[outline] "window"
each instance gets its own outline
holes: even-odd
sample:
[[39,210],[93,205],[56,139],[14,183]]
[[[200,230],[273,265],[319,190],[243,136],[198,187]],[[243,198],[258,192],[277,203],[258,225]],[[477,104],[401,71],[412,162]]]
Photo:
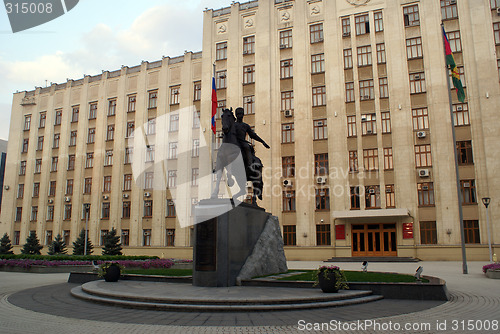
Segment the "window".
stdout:
[[117,98],[108,100],[108,116],[114,116],[116,113],[116,106],[117,100],[115,99]]
[[413,94],[422,93],[426,92],[425,76],[423,71],[419,73],[413,73],[409,75],[410,85],[410,93]]
[[287,59],[289,60],[284,60],[280,61],[280,79],[285,79],[294,77],[293,76],[293,60],[291,59]]
[[45,128],[46,120],[46,112],[41,112],[39,118],[39,128]]
[[426,144],[424,145],[415,145],[415,159],[416,167],[431,167],[432,165],[431,150],[431,146],[430,144]]
[[26,161],[22,161],[20,162],[20,166],[19,175],[21,176],[26,174]]
[[79,116],[79,106],[73,106],[72,109],[72,117],[71,122],[78,122]]
[[175,170],[169,170],[168,173],[168,177],[167,184],[168,188],[174,188],[176,187],[177,175],[177,171]]
[[37,150],[39,151],[43,150],[43,144],[44,136],[40,136],[38,137],[37,146]]
[[473,158],[473,153],[471,141],[467,141],[457,141],[456,144],[458,163],[460,165],[470,165],[474,163]]
[[243,102],[244,114],[246,115],[255,113],[255,96],[253,95],[249,96],[247,96],[243,97]]
[[343,37],[347,37],[350,36],[351,32],[350,22],[350,18],[348,17],[346,18],[342,18],[342,29]]
[[244,66],[243,69],[243,84],[250,84],[255,82],[255,65],[250,65],[248,66]]
[[26,138],[24,139],[23,140],[23,144],[21,153],[27,153],[28,151],[29,144],[29,140],[30,139]]
[[418,108],[416,109],[412,109],[413,129],[417,131],[429,129],[428,110],[427,108]]
[[225,70],[221,71],[218,71],[216,74],[216,89],[225,89],[227,86],[227,81],[226,83],[227,75],[227,71]]
[[48,205],[47,208],[47,216],[46,221],[53,221],[54,217],[54,206],[52,205]]
[[311,58],[311,73],[314,74],[319,73],[323,73],[325,70],[325,63],[324,54],[318,54],[316,55],[312,55]]
[[175,229],[166,229],[166,246],[174,246],[175,242]]
[[295,246],[296,244],[296,226],[294,225],[283,225],[283,241],[285,246]]
[[199,168],[192,168],[191,183],[192,186],[198,186],[199,170]]
[[199,153],[200,143],[199,139],[193,139],[192,146],[192,157],[199,157]]
[[22,207],[17,207],[16,210],[16,215],[15,220],[16,222],[20,222],[22,219]]
[[134,132],[135,128],[135,122],[133,121],[129,121],[128,123],[127,121],[126,134],[126,138],[130,138],[133,137]]
[[370,80],[363,80],[359,82],[360,96],[360,100],[370,100],[374,99],[374,84],[373,79],[368,79]]
[[313,101],[312,103],[313,107],[316,106],[325,106],[326,104],[326,87],[324,86],[321,86],[317,87],[313,87],[312,90],[312,97]]
[[378,170],[378,149],[364,149],[363,151],[364,165],[365,170],[370,171],[374,170]]
[[152,217],[152,207],[153,201],[151,200],[145,200],[144,203],[144,214],[143,216],[147,218],[150,217],[148,218]]
[[379,32],[384,30],[383,27],[383,18],[382,11],[378,11],[380,12],[374,12],[374,20],[375,32]]
[[470,125],[470,122],[468,108],[468,104],[466,103],[462,103],[464,104],[456,104],[452,105],[454,126],[461,126]]
[[321,23],[317,24],[315,24],[310,26],[310,42],[311,44],[316,43],[323,42],[323,24]]
[[375,134],[377,133],[376,128],[376,118],[375,114],[366,114],[361,116],[362,135],[370,135]]
[[[464,66],[457,66],[456,69],[459,76],[462,87],[466,88],[466,81],[464,69]],[[453,82],[453,78],[450,70],[448,75],[451,89],[452,90],[456,90],[454,87]]]
[[65,195],[73,195],[73,187],[74,181],[73,179],[70,179],[66,180],[66,188]]
[[280,31],[279,35],[280,43],[280,49],[289,48],[293,47],[292,46],[292,31],[291,29],[289,30]]
[[36,159],[35,164],[35,168],[34,173],[37,174],[41,173],[42,161],[42,159]]
[[[122,246],[129,246],[129,229],[122,229],[121,232],[121,242]],[[124,202],[123,204],[124,206],[126,202]],[[125,218],[124,216],[123,218]]]
[[50,197],[54,197],[56,194],[56,181],[50,181],[49,186],[49,191],[48,196]]
[[353,116],[347,116],[347,136],[350,137],[356,137],[356,116],[352,115]]
[[148,120],[146,132],[147,135],[154,135],[156,132],[156,118],[152,118],[148,119]]
[[460,37],[460,31],[451,31],[453,32],[448,32],[446,33],[450,46],[452,53],[461,52],[462,50],[461,42]]
[[464,225],[465,243],[471,244],[474,243],[479,244],[480,242],[480,237],[479,222],[476,220],[464,220],[463,223]]
[[421,244],[437,244],[437,235],[436,222],[434,221],[421,221],[420,224],[420,240]]
[[201,82],[197,81],[199,82],[194,82],[194,96],[193,100],[196,101],[200,101],[201,99]]
[[33,185],[33,193],[32,197],[37,198],[39,197],[40,184],[39,182],[35,182]]
[[354,82],[350,82],[345,84],[346,94],[346,103],[353,102],[355,101]]
[[282,176],[285,178],[290,177],[294,177],[295,175],[295,157],[293,156],[288,156],[286,157],[282,157]]
[[350,187],[350,209],[353,210],[359,210],[360,208],[360,195],[359,186],[353,186],[355,187]]
[[356,35],[359,35],[366,34],[370,32],[369,21],[369,15],[367,14],[359,16],[357,16],[355,18],[355,23]]
[[415,38],[410,38],[406,40],[406,43],[407,59],[423,58],[422,49],[422,44],[421,37],[417,37]]
[[387,98],[389,97],[388,86],[388,80],[385,76],[385,78],[379,78],[379,84],[380,98]]
[[104,193],[108,193],[111,192],[111,183],[112,177],[110,176],[104,176],[103,181],[103,191]]
[[86,157],[85,168],[92,168],[93,166],[94,156],[93,152],[90,152],[86,154]]
[[68,156],[68,165],[67,169],[68,171],[70,170],[74,170],[75,166],[75,155],[73,154]]
[[404,21],[405,27],[414,26],[418,26],[419,24],[420,26],[418,5],[410,5],[412,6],[403,7],[403,11]]
[[456,0],[442,0],[440,1],[441,5],[441,12],[442,18],[443,20],[450,19],[458,18],[458,16]]
[[31,215],[30,221],[31,219],[31,221],[35,221],[37,220],[38,210],[38,206],[32,206]]
[[112,166],[113,162],[113,150],[106,150],[104,160],[104,166]]
[[418,183],[417,186],[418,199],[418,203],[420,207],[430,206],[434,206],[434,200],[433,183]]
[[365,189],[365,205],[366,209],[376,209],[381,208],[380,187],[381,186],[375,185],[371,186],[366,186]]
[[282,124],[282,143],[293,143],[294,141],[294,123],[289,123],[285,124]]
[[462,204],[477,204],[476,191],[475,184],[475,180],[460,180],[460,185],[462,196],[463,201]]
[[388,111],[384,112],[381,112],[382,134],[383,133],[391,133],[391,127],[390,116],[390,112]]
[[136,95],[131,95],[129,96],[128,97],[128,105],[127,112],[135,112],[136,110]]
[[82,220],[85,220],[86,218],[90,219],[91,209],[91,204],[89,203],[83,203],[82,208]]
[[89,120],[96,119],[97,115],[97,102],[94,102],[89,104]]
[[156,89],[155,91],[151,91],[149,92],[148,105],[148,109],[152,109],[157,108],[158,91]]
[[55,111],[55,121],[54,125],[57,126],[57,125],[61,125],[62,119],[62,109],[59,109]]
[[24,124],[24,129],[25,131],[29,131],[30,130],[31,122],[31,115],[27,115],[26,117],[25,115]]
[[385,44],[383,43],[381,43],[376,45],[377,59],[377,63],[380,64],[384,64],[386,63],[386,59]]
[[70,244],[70,230],[64,230],[63,233],[63,239],[67,246],[68,245]]
[[226,100],[219,100],[217,103],[217,109],[215,117],[216,119],[220,119],[223,111],[226,107]]
[[154,183],[154,172],[146,172],[144,175],[144,189],[153,189]]
[[115,125],[113,124],[109,125],[108,124],[107,131],[106,140],[109,141],[115,140],[114,139]]
[[64,204],[64,212],[63,219],[66,220],[70,220],[71,218],[71,208],[72,208],[71,204]]
[[87,143],[90,144],[94,143],[95,141],[95,128],[89,128],[88,133]]
[[55,134],[54,135],[53,144],[53,148],[59,148],[60,135],[61,134],[57,133]]
[[91,194],[92,186],[92,178],[85,178],[84,181],[84,194]]
[[357,53],[358,67],[371,65],[372,63],[371,46],[363,46],[357,48]]
[[77,131],[75,130],[76,131],[71,131],[70,136],[69,146],[76,146],[77,136]]
[[176,142],[170,142],[169,145],[169,153],[168,158],[171,159],[177,159],[177,155],[178,143]]
[[328,153],[324,153],[322,154],[316,154],[314,155],[315,161],[315,175],[328,175],[329,171],[328,160]]
[[170,105],[175,105],[179,104],[179,100],[180,92],[179,94],[180,87],[178,86],[174,87],[171,87],[170,90]]
[[243,54],[254,54],[255,52],[255,36],[249,36],[243,38]]
[[352,172],[357,172],[358,170],[358,152],[356,151],[349,151],[349,171]]
[[388,147],[390,148],[385,148],[383,149],[384,153],[384,170],[392,170],[393,168],[393,158],[392,147]]
[[293,91],[288,91],[284,92],[281,92],[281,111],[291,110],[292,112],[294,109],[294,95]]
[[316,189],[316,204],[315,202],[316,207],[316,211],[325,211],[330,209],[330,205],[329,190],[328,188],[322,188],[320,189]]
[[106,220],[109,219],[110,215],[110,203],[108,202],[103,202],[102,205],[101,218]]
[[168,200],[167,201],[167,216],[168,218],[172,218],[176,216],[175,205],[174,201],[170,199]]
[[345,49],[343,50],[344,60],[344,69],[349,69],[353,68],[352,50],[353,49]]
[[328,224],[320,224],[316,225],[316,245],[319,246],[331,245],[331,234],[330,225]]
[[490,0],[490,3],[491,9],[495,9],[500,7],[500,0]]
[[385,186],[386,202],[386,208],[395,208],[395,198],[394,185],[387,185]]
[[227,59],[227,42],[216,43],[216,60],[222,60]]
[[169,132],[177,132],[179,129],[179,115],[177,114],[172,114],[174,115],[170,115]]
[[128,147],[126,148],[125,149],[125,155],[124,164],[128,164],[132,163],[133,157],[133,149],[132,147]]
[[494,35],[495,43],[496,45],[500,44],[500,22],[497,22],[493,24]]
[[18,184],[17,199],[21,199],[24,198],[24,184]]
[[326,139],[328,138],[327,125],[327,121],[326,119],[322,119],[320,120],[314,120],[313,123],[313,136],[314,140],[319,140]]

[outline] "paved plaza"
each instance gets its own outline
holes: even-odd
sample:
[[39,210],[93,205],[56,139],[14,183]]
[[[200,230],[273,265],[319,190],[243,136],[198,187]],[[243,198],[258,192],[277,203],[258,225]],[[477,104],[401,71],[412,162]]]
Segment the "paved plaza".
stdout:
[[[33,274],[0,272],[0,333],[121,333],[321,333],[496,333],[500,319],[500,280],[487,279],[481,271],[483,262],[469,262],[469,275],[462,275],[462,262],[421,262],[417,263],[369,263],[368,270],[406,273],[413,274],[420,264],[424,267],[424,275],[440,277],[446,281],[452,299],[448,302],[395,300],[385,299],[365,304],[313,310],[260,312],[217,312],[174,312],[130,309],[90,303],[70,297],[69,290],[78,285],[66,283],[69,274]],[[322,262],[291,262],[288,269],[316,269]],[[360,270],[360,263],[338,263],[343,270]],[[486,326],[490,327],[489,331],[484,330]]]

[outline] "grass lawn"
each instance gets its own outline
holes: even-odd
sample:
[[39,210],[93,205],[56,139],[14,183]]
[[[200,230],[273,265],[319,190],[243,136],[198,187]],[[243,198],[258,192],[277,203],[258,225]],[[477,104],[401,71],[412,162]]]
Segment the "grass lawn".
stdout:
[[[416,282],[416,279],[411,275],[398,274],[390,273],[366,272],[366,273],[358,271],[344,271],[348,282]],[[305,273],[278,279],[281,280],[285,280],[294,281],[298,280],[305,281],[315,281],[314,271],[307,271]],[[430,281],[423,278],[422,282],[426,283]]]
[[173,269],[157,268],[153,268],[151,269],[127,269],[123,270],[123,274],[128,274],[149,275],[173,276],[191,276],[192,274],[192,269]]

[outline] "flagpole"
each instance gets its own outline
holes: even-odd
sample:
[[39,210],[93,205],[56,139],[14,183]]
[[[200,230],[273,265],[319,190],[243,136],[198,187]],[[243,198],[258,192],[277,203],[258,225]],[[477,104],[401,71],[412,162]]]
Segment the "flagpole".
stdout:
[[[456,183],[458,199],[459,208],[460,228],[461,240],[462,260],[462,264],[463,274],[468,274],[465,243],[465,238],[463,218],[462,199],[462,195],[460,185],[460,179],[458,163],[458,158],[456,146],[456,142],[455,125],[452,104],[452,97],[451,92],[450,81],[446,56],[445,35],[443,35],[443,46],[445,50],[444,54],[445,56],[446,78],[448,91],[450,114],[451,118],[452,130],[453,146],[455,166],[456,178]],[[443,22],[441,24],[443,34],[445,34]]]

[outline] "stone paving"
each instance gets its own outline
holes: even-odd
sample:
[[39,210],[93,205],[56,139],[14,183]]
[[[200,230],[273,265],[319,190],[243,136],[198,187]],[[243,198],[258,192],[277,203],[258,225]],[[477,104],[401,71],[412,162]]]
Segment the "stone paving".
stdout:
[[[446,281],[452,296],[451,301],[444,303],[423,301],[383,300],[367,304],[309,311],[299,311],[232,313],[164,312],[129,309],[92,304],[69,297],[69,289],[77,285],[65,283],[68,274],[29,274],[0,272],[0,333],[110,333],[307,333],[496,333],[500,330],[491,322],[500,320],[500,281],[486,278],[481,271],[482,262],[469,262],[469,275],[462,275],[461,262],[421,262],[417,264],[397,263],[377,263],[369,264],[368,270],[408,273],[413,274],[418,265],[424,266],[424,274],[440,277]],[[289,262],[289,269],[316,269],[322,262]],[[360,263],[342,263],[340,268],[360,270]],[[371,321],[372,327],[363,326],[368,324],[364,320]],[[492,330],[483,330],[488,324]],[[342,327],[344,321],[349,328]]]

